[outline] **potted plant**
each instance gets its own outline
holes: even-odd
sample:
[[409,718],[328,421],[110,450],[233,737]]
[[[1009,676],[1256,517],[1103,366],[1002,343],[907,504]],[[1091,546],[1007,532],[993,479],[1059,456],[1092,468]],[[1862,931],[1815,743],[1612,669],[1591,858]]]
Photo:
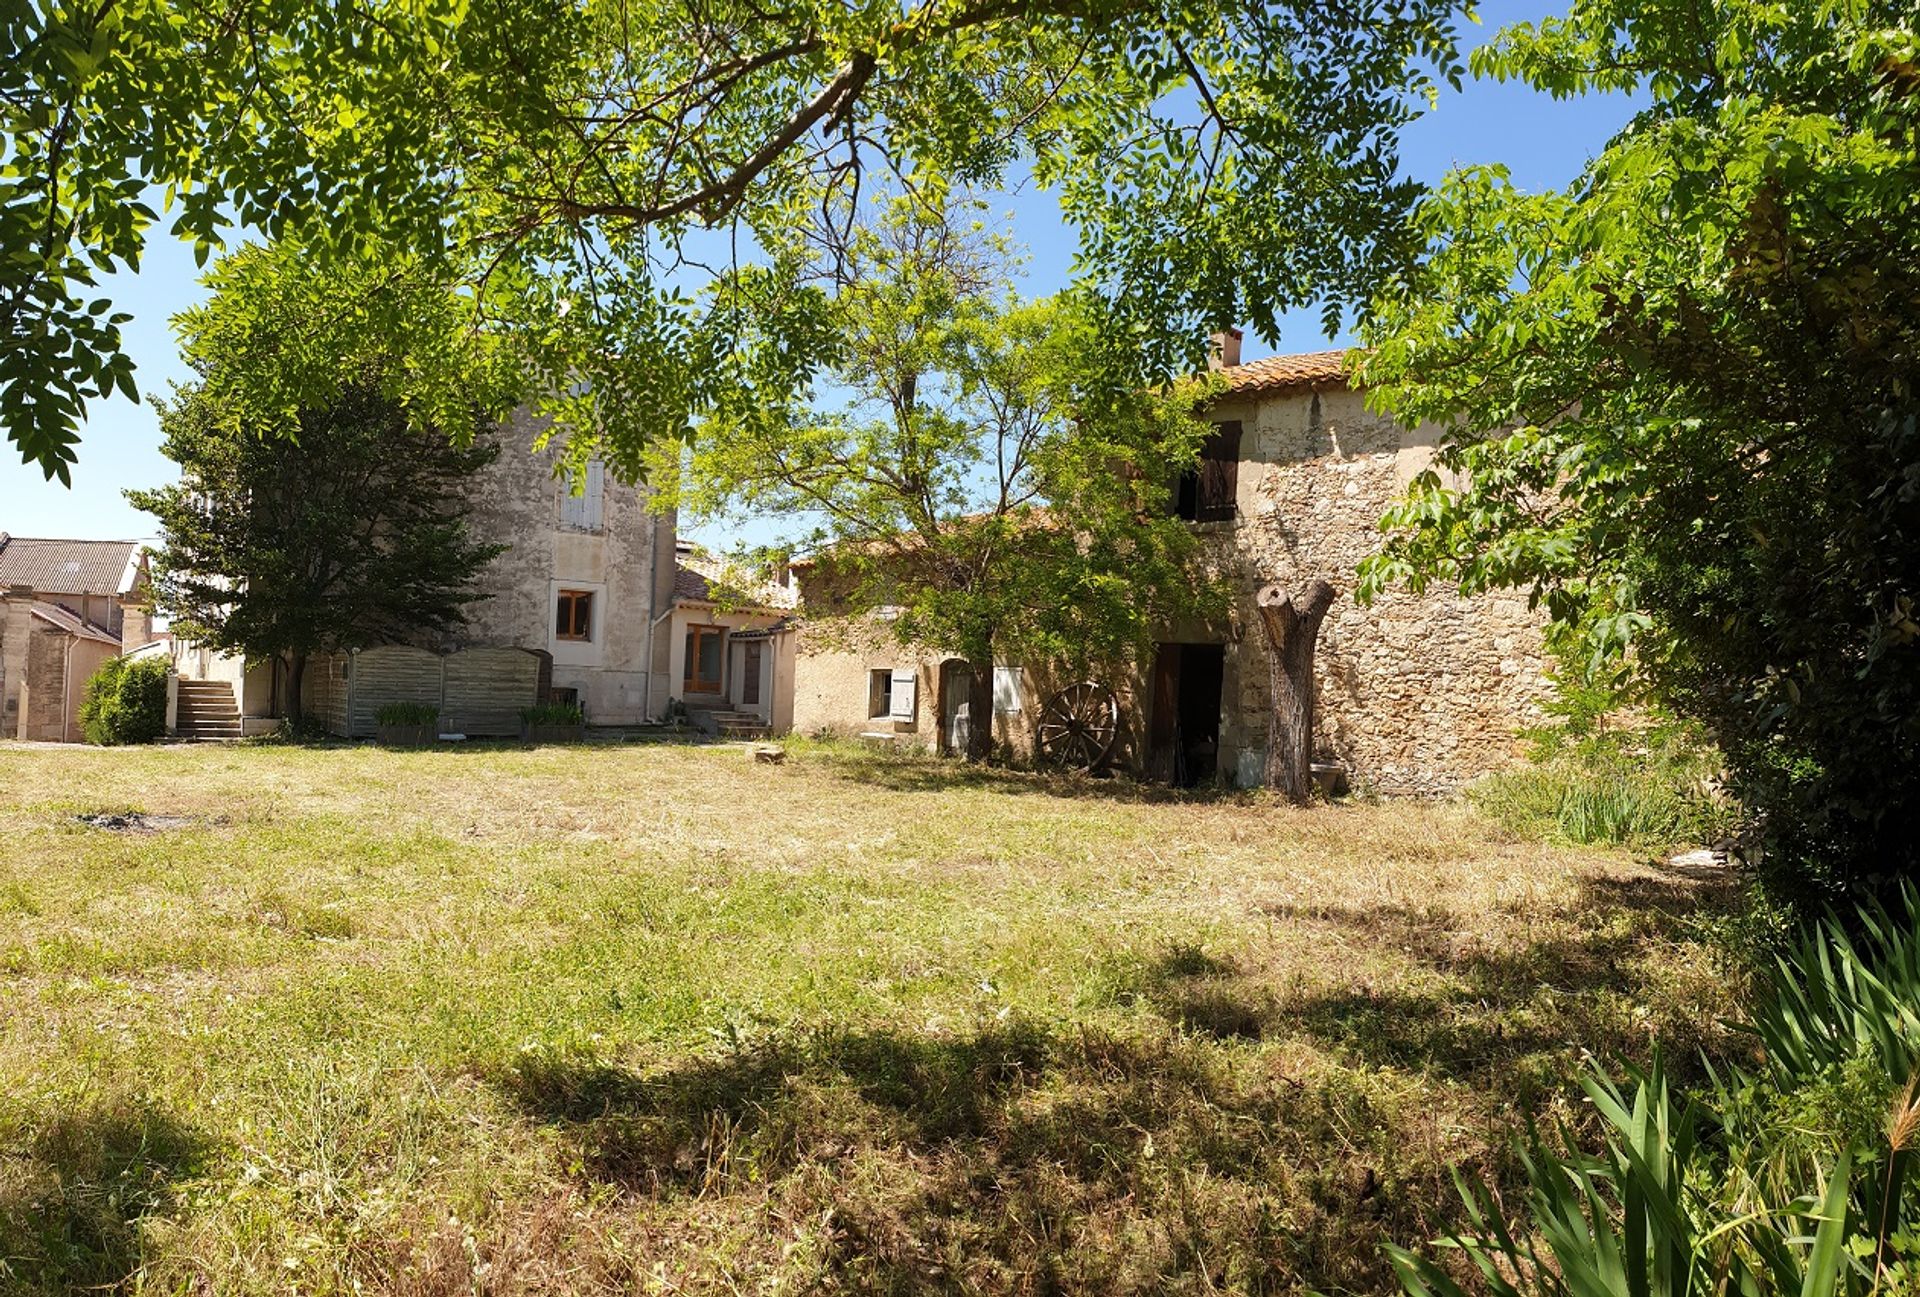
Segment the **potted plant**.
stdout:
[[415,702],[396,702],[380,707],[376,712],[376,741],[386,746],[424,746],[434,744],[438,735],[438,708],[433,705]]
[[521,710],[521,736],[523,741],[535,743],[562,742],[580,742],[585,740],[585,719],[583,709],[576,703],[546,702]]

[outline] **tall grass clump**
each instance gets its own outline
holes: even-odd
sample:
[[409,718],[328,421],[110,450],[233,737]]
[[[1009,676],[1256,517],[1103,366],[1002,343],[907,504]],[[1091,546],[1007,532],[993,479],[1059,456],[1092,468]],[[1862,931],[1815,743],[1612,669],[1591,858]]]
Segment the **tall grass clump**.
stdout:
[[1600,844],[1648,848],[1717,841],[1733,831],[1737,809],[1719,786],[1720,765],[1715,751],[1691,735],[1668,725],[1638,731],[1571,734],[1562,730],[1535,732],[1530,764],[1485,777],[1469,787],[1467,797],[1480,812],[1522,836],[1586,845]]
[[1463,1297],[1471,1290],[1515,1297],[1691,1297],[1708,1294],[1800,1293],[1805,1297],[1859,1297],[1920,1291],[1920,1187],[1913,1172],[1920,1131],[1920,938],[1915,932],[1916,894],[1909,889],[1900,914],[1867,907],[1848,923],[1832,917],[1810,928],[1779,958],[1747,1029],[1762,1051],[1758,1066],[1718,1071],[1697,1095],[1676,1094],[1659,1062],[1619,1084],[1596,1068],[1583,1084],[1599,1120],[1599,1138],[1585,1142],[1562,1130],[1558,1152],[1536,1135],[1520,1153],[1527,1187],[1524,1205],[1501,1202],[1488,1187],[1457,1176],[1468,1227],[1444,1239],[1427,1255],[1388,1249],[1403,1286],[1413,1297]]
[[168,663],[161,657],[132,659],[117,657],[106,660],[86,683],[80,710],[81,731],[88,742],[101,745],[152,743],[164,735],[166,723]]

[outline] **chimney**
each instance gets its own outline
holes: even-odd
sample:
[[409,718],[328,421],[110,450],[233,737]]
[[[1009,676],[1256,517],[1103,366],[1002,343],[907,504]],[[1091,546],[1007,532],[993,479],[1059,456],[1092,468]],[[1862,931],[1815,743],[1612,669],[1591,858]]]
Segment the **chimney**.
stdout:
[[1210,334],[1209,370],[1217,371],[1238,366],[1241,362],[1241,346],[1244,335],[1242,330],[1232,327]]

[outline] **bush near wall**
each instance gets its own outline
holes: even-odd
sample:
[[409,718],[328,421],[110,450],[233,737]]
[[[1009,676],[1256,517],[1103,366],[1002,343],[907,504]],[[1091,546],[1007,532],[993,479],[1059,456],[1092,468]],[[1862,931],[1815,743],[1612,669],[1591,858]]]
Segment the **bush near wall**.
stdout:
[[163,658],[130,659],[117,657],[105,662],[86,683],[80,711],[81,727],[87,742],[104,745],[150,743],[165,735],[168,664]]

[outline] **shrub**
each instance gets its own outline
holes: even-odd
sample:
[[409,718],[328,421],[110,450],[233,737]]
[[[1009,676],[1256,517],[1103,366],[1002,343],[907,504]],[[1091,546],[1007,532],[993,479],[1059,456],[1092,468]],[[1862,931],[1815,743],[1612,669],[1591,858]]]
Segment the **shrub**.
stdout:
[[115,657],[105,662],[86,683],[80,711],[81,727],[87,742],[104,745],[153,743],[165,734],[169,663],[159,656],[134,659]]
[[[1868,906],[1846,923],[1832,918],[1810,929],[1779,959],[1748,1029],[1766,1054],[1762,1071],[1719,1071],[1703,1095],[1676,1096],[1659,1065],[1630,1077],[1631,1094],[1596,1069],[1584,1084],[1603,1125],[1598,1151],[1557,1154],[1536,1139],[1520,1154],[1528,1186],[1526,1220],[1509,1220],[1490,1188],[1459,1180],[1471,1227],[1441,1242],[1464,1253],[1490,1290],[1505,1297],[1683,1297],[1687,1294],[1793,1292],[1822,1295],[1911,1292],[1920,1286],[1920,1198],[1913,1173],[1920,1134],[1920,934],[1915,928],[1916,895],[1909,889],[1899,918]],[[1463,1297],[1468,1290],[1432,1259],[1389,1247],[1403,1287],[1416,1297]]]
[[376,709],[375,717],[377,725],[394,727],[431,725],[437,722],[438,710],[436,706],[417,702],[394,702]]
[[520,715],[523,722],[530,726],[576,726],[584,723],[584,710],[578,703],[546,702],[522,709]]

